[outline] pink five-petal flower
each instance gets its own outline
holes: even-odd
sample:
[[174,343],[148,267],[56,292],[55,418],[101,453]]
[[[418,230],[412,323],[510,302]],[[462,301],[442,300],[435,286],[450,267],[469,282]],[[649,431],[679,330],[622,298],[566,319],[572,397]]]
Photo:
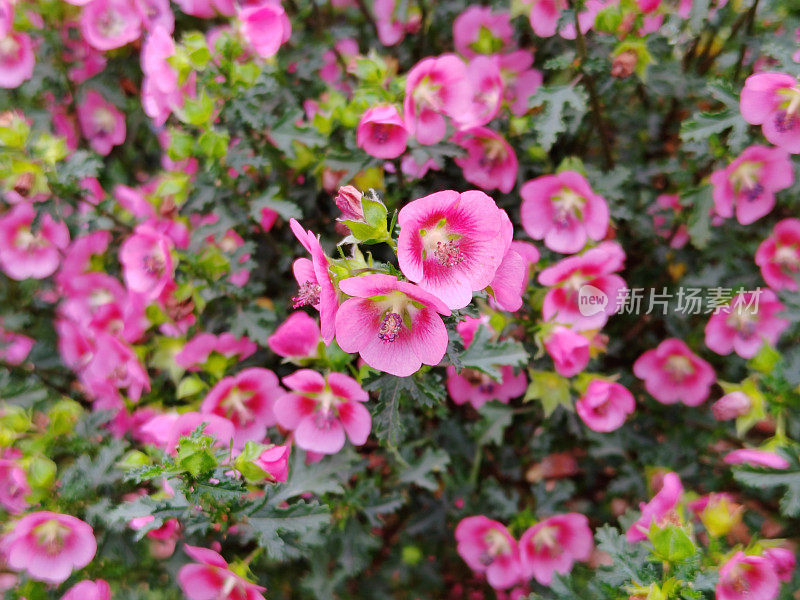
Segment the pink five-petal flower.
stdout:
[[396,277],[382,274],[373,274],[342,280],[339,285],[342,292],[352,297],[343,303],[336,314],[336,340],[344,352],[358,352],[363,360],[373,368],[401,377],[408,376],[419,370],[421,364],[436,365],[440,362],[446,350],[448,339],[446,329],[440,315],[450,315],[451,311],[440,299],[411,283],[398,281]]
[[603,197],[593,192],[589,184],[582,175],[574,171],[566,171],[553,175],[545,175],[525,183],[519,192],[523,199],[520,211],[523,228],[533,239],[542,240],[549,249],[562,253],[574,253],[580,251],[589,239],[599,241],[605,237],[609,221],[609,213],[607,203]]
[[599,379],[595,379],[590,382],[581,398],[577,401],[576,406],[577,413],[587,426],[594,431],[601,432],[609,432],[618,429],[625,421],[626,417],[635,410],[635,401],[632,394],[620,384]]
[[35,56],[33,47],[30,37],[24,33],[11,31],[0,34],[0,88],[16,88],[32,76],[35,64]]
[[582,371],[588,363],[590,358],[590,343],[587,337],[567,327],[556,325],[544,340],[544,347],[553,360],[556,372],[565,377],[571,377]]
[[472,570],[478,573],[485,573],[488,582],[494,589],[506,589],[522,581],[523,577],[518,544],[503,524],[481,515],[463,518],[454,530],[457,543],[457,552]]
[[91,0],[82,10],[80,20],[80,29],[85,40],[93,47],[98,50],[105,51],[121,47],[139,38],[141,31],[141,15],[133,0]]
[[540,37],[550,37],[556,34],[561,12],[567,8],[566,0],[523,0],[523,4],[531,6],[529,17],[530,24],[535,34]]
[[800,280],[800,219],[788,218],[777,223],[773,229],[772,234],[760,244],[755,255],[755,262],[760,267],[763,278],[770,287],[775,290],[783,289],[797,291]]
[[154,436],[159,441],[164,440],[164,447],[167,452],[175,454],[177,450],[177,445],[181,437],[188,436],[204,423],[203,434],[214,437],[216,447],[228,448],[235,434],[235,425],[229,420],[214,414],[195,412],[186,412],[175,418],[171,415],[164,415],[151,420],[147,433]]
[[110,586],[106,581],[99,579],[94,581],[88,580],[81,581],[70,588],[61,598],[61,600],[110,600],[111,596]]
[[334,337],[334,330],[335,318],[338,307],[338,296],[329,272],[329,260],[325,254],[317,237],[311,231],[307,231],[294,219],[290,219],[290,228],[300,242],[311,255],[311,260],[303,258],[297,259],[293,264],[293,273],[299,287],[298,295],[292,298],[295,309],[309,304],[320,312],[320,329],[323,340],[327,346]]
[[658,347],[647,351],[636,360],[633,366],[633,372],[639,378],[644,380],[646,389],[655,399],[664,404],[673,404],[680,401],[689,406],[698,406],[706,400],[715,381],[715,372],[710,364],[692,352],[684,342],[676,338],[671,338],[661,342]]
[[772,565],[780,581],[787,582],[792,580],[796,566],[796,559],[794,554],[790,549],[779,547],[769,548],[764,550],[764,556]]
[[661,488],[648,503],[640,503],[641,516],[630,527],[626,533],[627,540],[632,543],[647,539],[650,528],[653,523],[659,526],[666,522],[673,513],[683,494],[683,487],[679,477],[676,473],[669,472],[664,475]]
[[53,274],[57,269],[61,260],[61,253],[69,244],[69,233],[65,224],[54,221],[50,214],[45,214],[40,220],[38,231],[34,232],[32,228],[37,212],[29,202],[20,202],[0,217],[0,267],[7,276],[15,280],[32,279],[43,279]]
[[467,77],[471,91],[471,105],[470,110],[462,115],[455,115],[454,119],[462,130],[484,125],[493,119],[498,113],[504,94],[503,84],[499,64],[499,60],[494,57],[478,56],[470,61],[467,68]]
[[455,162],[462,168],[464,177],[468,181],[485,190],[497,189],[504,193],[510,192],[516,182],[518,163],[514,150],[502,136],[492,130],[485,127],[475,127],[467,130],[458,132],[453,136],[452,141],[466,150],[466,156],[455,157]]
[[114,146],[122,144],[126,137],[126,129],[125,116],[114,105],[106,101],[96,90],[90,90],[86,94],[83,102],[79,103],[77,109],[78,119],[83,135],[88,141],[94,151],[102,155],[108,155]]
[[136,227],[133,233],[121,245],[119,255],[123,270],[123,275],[127,288],[133,292],[144,295],[148,300],[156,299],[172,280],[174,266],[171,253],[173,244],[167,236],[147,225],[143,224]]
[[469,59],[481,54],[501,54],[511,48],[513,33],[509,12],[493,12],[491,8],[473,5],[460,13],[453,23],[453,39],[456,50],[459,54]]
[[788,321],[776,315],[786,309],[771,289],[763,290],[742,292],[736,295],[730,304],[711,316],[705,328],[705,343],[710,349],[723,356],[734,352],[743,358],[753,358],[765,342],[775,345],[781,334],[789,325]]
[[774,469],[785,469],[790,466],[788,461],[783,457],[773,452],[757,449],[750,449],[746,448],[732,451],[725,455],[724,462],[731,465],[744,464]]
[[518,50],[499,57],[500,68],[505,90],[505,99],[512,113],[516,116],[522,116],[528,112],[529,108],[528,104],[530,97],[534,95],[543,82],[543,75],[541,71],[530,68],[533,63],[533,53],[526,50]]
[[550,585],[554,572],[564,575],[570,572],[575,561],[587,561],[593,549],[593,536],[586,516],[578,513],[566,513],[550,517],[530,527],[521,537],[519,545],[523,570],[526,576],[535,578],[541,585]]
[[178,581],[185,596],[190,600],[264,600],[262,593],[265,588],[244,579],[230,570],[227,563],[221,555],[212,550],[200,547],[185,545],[184,550],[195,562],[182,566],[178,573]]
[[[625,288],[625,282],[620,276],[613,274],[623,268],[625,253],[617,242],[603,242],[580,255],[570,256],[543,270],[538,277],[539,284],[551,287],[546,294],[543,305],[543,315],[545,319],[572,325],[578,331],[601,328],[607,322],[608,318],[618,310],[619,292]],[[605,301],[596,312],[581,312],[581,290],[588,292],[599,301],[604,296]]]
[[393,159],[404,153],[406,149],[408,134],[405,124],[396,107],[392,105],[381,105],[370,108],[364,112],[359,122],[356,133],[356,139],[358,147],[362,148],[366,153],[374,157],[384,159]]
[[800,91],[800,87],[796,78],[786,73],[772,72],[751,74],[746,80],[740,96],[740,108],[743,118],[750,124],[762,125],[762,133],[769,142],[793,154],[800,152]]
[[734,208],[737,221],[743,225],[748,225],[769,213],[775,205],[775,193],[792,185],[794,181],[794,170],[788,153],[780,148],[775,148],[755,145],[747,148],[725,168],[714,172],[709,178],[714,188],[712,193],[716,212],[719,216],[728,218],[734,215]]
[[272,351],[285,358],[294,359],[312,358],[317,356],[317,351],[321,336],[319,327],[316,320],[303,311],[295,311],[281,325],[276,328],[273,334],[268,337],[267,344]]
[[715,588],[716,600],[746,600],[750,599],[767,600],[773,600],[778,597],[780,583],[774,568],[769,560],[760,556],[747,556],[740,551],[735,554],[719,569],[719,580]]
[[445,116],[455,118],[468,113],[470,94],[466,66],[460,58],[452,54],[446,54],[436,57],[428,57],[419,62],[409,71],[406,82],[404,105],[404,115],[406,127],[410,135],[414,135],[419,143],[424,145],[437,143],[443,139],[446,133],[446,125]]
[[267,428],[277,422],[274,410],[275,401],[283,392],[277,377],[271,370],[255,367],[246,369],[234,376],[224,377],[210,390],[201,405],[201,413],[212,414],[226,418],[234,424],[234,447],[241,448],[248,441],[262,442],[266,434]]
[[291,36],[291,25],[280,3],[267,1],[249,5],[239,8],[238,15],[242,35],[253,48],[258,55],[263,58],[269,58],[275,55],[280,47]]
[[323,454],[334,454],[344,447],[345,434],[354,445],[364,445],[371,429],[371,415],[362,403],[368,401],[368,395],[354,379],[341,373],[333,372],[324,377],[315,371],[308,369],[301,369],[282,379],[283,383],[293,391],[278,398],[275,404],[275,412],[280,426],[294,431],[294,441],[302,449]]
[[505,244],[500,232],[503,225],[502,212],[488,195],[477,190],[460,193],[447,189],[410,202],[399,211],[398,220],[401,230],[398,241],[398,262],[401,270],[406,277],[440,299],[451,309],[464,308],[472,299],[472,292],[483,289],[490,284],[504,256]]
[[96,541],[91,526],[74,516],[45,511],[40,511],[25,515],[15,523],[12,530],[0,539],[0,552],[10,568],[19,571],[25,571],[31,579],[58,585],[66,580],[74,570],[83,568],[92,560],[96,552]]
[[[447,369],[447,389],[450,396],[456,404],[461,405],[468,402],[476,409],[480,409],[487,401],[496,400],[507,404],[511,399],[522,395],[527,387],[527,379],[523,370],[515,376],[513,367],[506,365],[501,367],[502,378],[499,383],[484,373],[473,369],[463,369],[458,374],[453,366],[449,365]],[[466,347],[471,343],[475,332],[480,325],[486,326],[489,320],[485,317],[469,318],[457,324],[456,328]]]

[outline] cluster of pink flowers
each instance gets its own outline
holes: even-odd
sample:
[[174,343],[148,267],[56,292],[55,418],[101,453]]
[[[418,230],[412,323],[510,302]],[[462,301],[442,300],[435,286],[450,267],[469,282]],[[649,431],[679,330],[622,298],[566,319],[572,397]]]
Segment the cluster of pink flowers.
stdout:
[[575,562],[588,560],[593,550],[593,535],[586,516],[576,513],[567,513],[550,516],[529,527],[517,541],[502,523],[483,516],[473,516],[462,519],[455,530],[458,553],[474,572],[485,575],[488,582],[494,589],[503,590],[515,586],[523,586],[532,578],[543,585],[550,585],[555,573],[565,575],[571,571]]

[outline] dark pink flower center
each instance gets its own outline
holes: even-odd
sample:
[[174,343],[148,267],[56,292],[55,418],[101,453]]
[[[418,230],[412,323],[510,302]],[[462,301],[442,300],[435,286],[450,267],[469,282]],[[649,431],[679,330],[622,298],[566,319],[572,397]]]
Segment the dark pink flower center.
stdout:
[[222,401],[221,406],[226,412],[227,416],[241,425],[245,425],[251,423],[254,419],[254,413],[246,403],[255,395],[251,392],[243,391],[235,386]]
[[793,130],[798,123],[797,115],[786,111],[780,111],[775,114],[775,127],[779,132],[784,133]]
[[143,268],[150,276],[161,277],[165,272],[166,266],[162,257],[153,254],[149,254],[143,258],[142,263]]
[[669,374],[673,381],[680,383],[692,374],[694,371],[692,364],[689,358],[681,355],[672,355],[665,361],[665,369]]
[[50,555],[56,555],[63,549],[67,535],[70,533],[70,529],[60,523],[55,519],[51,519],[37,526],[33,531],[37,544],[46,552]]
[[378,336],[383,342],[392,342],[396,340],[403,326],[403,321],[401,316],[394,312],[389,312],[384,316],[379,325]]
[[320,299],[321,287],[318,283],[310,281],[306,281],[299,286],[298,292],[297,296],[292,297],[293,304],[293,308],[298,308],[307,305],[313,306],[319,303]]
[[389,140],[391,133],[392,129],[392,125],[380,124],[374,124],[372,128],[372,137],[374,141],[381,144],[385,143]]
[[456,239],[449,239],[449,240],[437,242],[433,252],[434,257],[439,264],[446,267],[452,267],[462,262],[464,258],[463,254],[460,248],[460,242]]

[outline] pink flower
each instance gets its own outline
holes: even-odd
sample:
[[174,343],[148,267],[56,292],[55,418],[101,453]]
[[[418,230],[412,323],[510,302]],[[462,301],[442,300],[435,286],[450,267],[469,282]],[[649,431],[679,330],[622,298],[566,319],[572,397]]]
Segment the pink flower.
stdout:
[[[536,258],[538,262],[538,252],[534,247],[519,246],[525,242],[513,242],[513,226],[505,211],[501,210],[501,224],[500,237],[503,242],[503,257],[487,290],[491,295],[491,305],[510,312],[515,312],[521,308],[523,301],[522,297],[527,286],[529,275],[529,259],[531,247],[536,254]],[[529,257],[523,256],[522,252],[527,253]]]
[[460,156],[453,159],[462,168],[464,178],[471,183],[485,190],[497,189],[504,193],[509,193],[516,183],[518,164],[516,155],[511,147],[504,138],[495,132],[485,127],[477,127],[454,134],[452,141],[466,150],[466,156]]
[[74,570],[83,568],[94,558],[97,547],[92,528],[86,523],[73,516],[46,511],[38,511],[24,516],[15,523],[11,531],[0,539],[0,552],[11,569],[18,571],[25,571],[31,579],[58,585],[66,580]]
[[[79,103],[77,109],[78,119],[83,135],[88,141],[94,151],[104,156],[109,154],[114,146],[122,144],[126,137],[125,115],[112,104],[108,102],[96,91],[90,90],[86,94],[83,102]],[[106,0],[93,0],[97,2]]]
[[693,353],[683,341],[676,338],[671,338],[661,342],[658,347],[647,351],[638,358],[633,366],[633,373],[645,382],[645,388],[655,399],[664,404],[673,404],[681,401],[688,406],[698,406],[706,400],[715,381],[715,373],[711,365]]
[[504,92],[498,60],[492,57],[480,55],[471,60],[467,68],[467,77],[471,90],[471,106],[469,112],[454,117],[460,128],[471,128],[484,125],[490,121],[497,115],[503,98]]
[[775,205],[775,192],[790,187],[794,181],[794,171],[789,155],[785,150],[757,145],[747,148],[725,168],[714,172],[710,177],[713,188],[713,197],[716,214],[728,218],[733,216],[735,210],[737,221],[743,225],[748,225],[769,213]]
[[782,333],[789,325],[788,321],[776,315],[785,309],[772,290],[765,289],[752,292],[743,292],[736,295],[730,304],[711,316],[705,328],[705,343],[710,349],[723,356],[734,352],[743,358],[753,358],[765,342],[774,345]]
[[721,421],[733,419],[743,416],[749,413],[752,407],[753,403],[750,397],[742,391],[733,391],[723,396],[712,405],[712,413],[715,419]]
[[669,247],[678,249],[683,247],[689,240],[688,230],[686,224],[681,223],[676,226],[677,216],[683,211],[678,194],[660,194],[656,199],[655,203],[647,209],[648,214],[652,215],[653,224],[655,232],[661,237],[667,239],[671,238]]
[[294,360],[317,357],[318,347],[321,340],[319,327],[316,320],[303,311],[295,311],[267,338],[267,344],[271,350],[280,356]]
[[773,548],[766,548],[763,555],[772,565],[779,580],[785,582],[791,581],[793,577],[796,565],[796,559],[794,553],[787,548],[775,547]]
[[176,417],[169,415],[165,415],[154,419],[144,425],[143,430],[156,440],[165,439],[165,451],[175,455],[180,438],[188,436],[204,423],[203,434],[215,438],[215,446],[223,448],[228,448],[235,434],[235,425],[226,418],[214,414],[194,412],[188,412]]
[[485,573],[489,585],[496,589],[506,589],[522,582],[523,576],[518,544],[503,524],[480,515],[465,518],[460,521],[455,530],[455,536],[457,543],[457,552],[472,570],[478,573]]
[[[624,280],[613,273],[622,269],[625,255],[620,245],[614,242],[604,242],[582,254],[565,258],[542,271],[538,278],[539,283],[551,287],[545,297],[542,311],[544,319],[572,325],[578,331],[600,328],[607,322],[608,318],[618,310],[617,300],[621,291],[625,288]],[[605,304],[598,304],[598,312],[590,312],[579,304],[581,291],[599,299],[605,299]]]
[[447,189],[410,202],[399,211],[398,220],[401,230],[398,241],[398,263],[404,275],[423,289],[439,298],[451,309],[464,308],[472,299],[472,293],[490,285],[504,255],[504,243],[500,234],[503,223],[501,211],[490,197],[479,191],[457,192]]
[[61,252],[69,245],[69,233],[66,224],[54,221],[50,214],[44,214],[40,220],[38,230],[34,233],[32,226],[37,214],[29,202],[21,202],[0,216],[0,267],[7,276],[15,280],[34,279],[43,279],[53,274],[58,267],[61,259]]
[[472,5],[460,13],[453,23],[453,41],[457,52],[463,56],[470,59],[480,54],[501,54],[510,49],[513,33],[509,13],[505,12],[492,12],[491,8]]
[[761,269],[762,276],[768,285],[775,290],[785,289],[797,292],[800,279],[800,219],[788,218],[777,223],[773,229],[772,234],[760,244],[755,255],[755,262]]
[[355,187],[348,185],[339,188],[335,197],[334,202],[341,212],[341,217],[336,220],[347,220],[359,222],[364,222],[364,216],[362,202],[362,193]]
[[786,469],[790,466],[788,461],[783,457],[773,452],[757,449],[738,449],[727,453],[723,460],[727,464],[734,465],[743,464],[774,469]]
[[796,78],[786,73],[766,72],[753,74],[746,79],[740,98],[740,109],[743,117],[749,124],[762,125],[762,133],[769,142],[793,154],[800,152],[800,116],[797,112],[800,108],[800,89]]
[[553,360],[556,372],[565,377],[571,377],[582,371],[586,366],[590,358],[590,344],[588,339],[583,335],[567,327],[556,325],[544,340],[544,347]]
[[373,107],[364,112],[358,125],[356,135],[357,145],[373,157],[384,159],[394,159],[405,152],[408,133],[402,118],[396,108],[391,105],[382,105]]
[[129,237],[122,243],[119,253],[119,257],[122,264],[124,281],[129,290],[144,295],[149,301],[159,296],[172,279],[174,267],[171,252],[173,244],[169,238],[148,225],[139,225]]
[[578,513],[564,513],[543,520],[529,528],[520,539],[520,552],[523,571],[528,578],[533,577],[542,585],[550,585],[554,572],[564,575],[570,572],[575,562],[588,560],[593,548],[593,535],[586,516]]
[[719,581],[715,587],[716,600],[747,600],[751,598],[761,600],[773,600],[778,597],[780,584],[774,568],[768,559],[760,556],[747,556],[739,550],[719,570]]
[[609,213],[607,203],[603,197],[593,192],[585,178],[575,171],[566,171],[551,175],[545,175],[525,183],[520,191],[523,201],[520,209],[523,228],[533,239],[542,240],[549,249],[562,253],[574,253],[580,251],[585,245],[588,239],[599,241],[605,237],[609,221]]
[[212,352],[230,358],[238,355],[240,361],[252,355],[257,349],[257,345],[245,336],[238,338],[227,332],[217,336],[207,333],[199,333],[189,340],[180,352],[175,355],[175,363],[187,369],[195,369],[207,361]]
[[406,33],[413,33],[418,30],[421,22],[421,15],[418,8],[413,4],[402,2],[398,4],[397,0],[375,0],[372,4],[379,39],[384,46],[392,46],[399,43],[404,38]]
[[281,381],[293,391],[280,397],[275,404],[275,413],[282,428],[294,430],[294,442],[305,450],[326,454],[336,454],[345,444],[345,434],[354,445],[364,445],[371,429],[371,415],[362,403],[368,401],[368,395],[354,379],[341,373],[333,372],[324,377],[315,371],[308,369],[301,369],[286,377]]
[[286,482],[288,475],[288,461],[291,449],[290,445],[272,445],[264,450],[253,462],[266,473],[273,481],[280,482]]
[[531,6],[529,17],[530,24],[535,34],[540,37],[550,37],[555,35],[561,14],[561,12],[567,8],[566,0],[523,0],[523,4]]
[[267,0],[253,5],[246,5],[237,12],[241,24],[240,30],[244,38],[253,48],[258,55],[263,58],[270,58],[276,54],[282,43],[288,40],[291,35],[291,24],[280,3]]
[[28,483],[26,472],[17,462],[9,458],[0,458],[0,505],[7,511],[12,514],[20,514],[29,504],[26,498],[31,493],[31,489]]
[[139,38],[141,31],[141,14],[132,0],[92,0],[83,8],[80,19],[80,28],[84,38],[90,45],[98,50],[105,51],[121,47]]
[[61,598],[61,600],[110,600],[111,596],[110,586],[106,581],[98,579],[97,581],[85,580],[80,582],[71,587]]
[[183,550],[196,562],[185,565],[178,571],[178,581],[183,592],[189,600],[264,600],[262,593],[265,588],[244,579],[229,569],[228,564],[221,555],[212,550],[200,547],[191,546],[186,544]]
[[609,432],[618,429],[625,421],[626,417],[635,410],[635,401],[632,394],[620,384],[599,379],[595,379],[590,382],[584,394],[576,403],[577,413],[587,426],[594,431],[601,432]]
[[683,487],[677,474],[670,472],[664,475],[661,488],[649,502],[640,504],[641,515],[637,521],[633,523],[626,533],[627,540],[632,543],[647,539],[650,528],[654,522],[658,527],[663,526],[674,512],[683,494]]
[[15,332],[4,329],[0,322],[0,359],[12,365],[19,365],[24,361],[30,352],[35,342],[32,338]]
[[298,295],[292,298],[294,303],[293,308],[309,305],[317,309],[320,314],[320,329],[323,340],[327,346],[334,337],[334,328],[335,318],[338,307],[338,296],[329,272],[329,261],[323,250],[317,237],[311,231],[307,231],[294,219],[290,219],[290,226],[292,231],[303,246],[311,255],[311,260],[304,258],[297,259],[293,264],[293,273],[299,286]]
[[0,88],[12,89],[17,87],[32,76],[35,64],[35,56],[33,47],[30,37],[24,33],[11,31],[0,34]]
[[[578,17],[578,22],[582,35],[588,33],[594,26],[598,13],[612,3],[601,0],[586,0],[584,7],[585,9],[579,12]],[[559,30],[560,36],[565,39],[572,40],[576,39],[577,35],[576,28],[574,22],[570,21]],[[657,30],[660,24],[654,28]],[[644,35],[641,31],[639,35]]]
[[234,446],[242,448],[247,440],[261,442],[266,435],[267,428],[277,423],[274,411],[274,402],[283,392],[276,375],[268,369],[255,367],[246,369],[233,376],[224,377],[209,392],[203,401],[200,409],[203,414],[213,414],[226,418],[234,424]]
[[445,115],[454,118],[464,115],[469,109],[469,88],[466,67],[460,58],[452,54],[446,54],[438,57],[428,57],[416,64],[408,73],[406,82],[404,106],[405,123],[409,134],[414,135],[420,144],[435,144],[442,140],[446,133]]
[[446,350],[448,339],[444,324],[439,314],[450,315],[450,309],[437,297],[410,283],[398,281],[396,277],[382,274],[372,274],[343,280],[338,284],[344,293],[352,296],[341,305],[336,315],[336,337],[340,347],[346,352],[358,352],[366,363],[376,369],[401,377],[410,375],[419,370],[421,364],[436,365],[440,362]]
[[533,63],[533,53],[525,50],[518,50],[499,57],[500,73],[503,80],[505,92],[505,99],[512,113],[516,116],[522,116],[528,112],[529,108],[528,104],[530,97],[534,95],[543,82],[543,75],[541,71],[530,68]]
[[[447,389],[450,396],[456,404],[462,405],[468,402],[476,409],[480,409],[487,401],[496,400],[506,404],[513,398],[520,396],[526,391],[527,381],[524,371],[515,376],[513,367],[506,365],[501,367],[502,378],[499,383],[483,372],[471,369],[463,369],[459,374],[451,364],[447,369]],[[466,347],[471,343],[478,326],[482,325],[486,326],[489,320],[485,318],[468,318],[464,321],[457,323],[456,328]]]

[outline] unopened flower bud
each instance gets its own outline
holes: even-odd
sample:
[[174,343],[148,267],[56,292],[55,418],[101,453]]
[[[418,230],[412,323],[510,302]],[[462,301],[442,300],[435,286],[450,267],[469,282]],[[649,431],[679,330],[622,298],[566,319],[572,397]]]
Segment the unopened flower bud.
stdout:
[[632,49],[621,53],[614,58],[611,69],[611,76],[619,78],[626,78],[634,73],[638,60],[637,54]]
[[360,191],[353,186],[347,185],[339,188],[337,195],[334,200],[337,207],[341,210],[342,214],[341,219],[346,220],[364,222],[364,215],[361,201],[363,196]]
[[715,402],[712,407],[712,411],[714,418],[721,421],[734,419],[747,414],[751,409],[752,405],[752,401],[748,395],[741,391],[735,391],[725,395]]

